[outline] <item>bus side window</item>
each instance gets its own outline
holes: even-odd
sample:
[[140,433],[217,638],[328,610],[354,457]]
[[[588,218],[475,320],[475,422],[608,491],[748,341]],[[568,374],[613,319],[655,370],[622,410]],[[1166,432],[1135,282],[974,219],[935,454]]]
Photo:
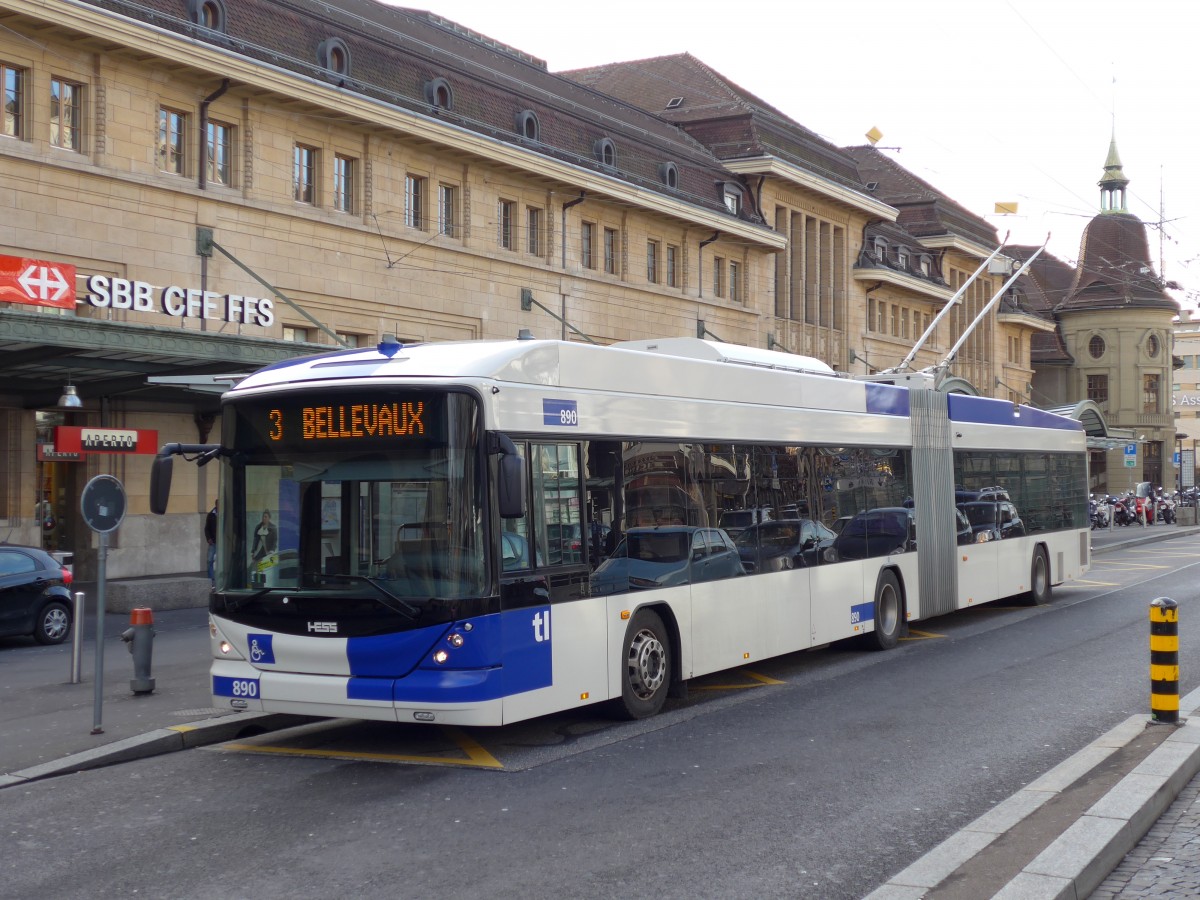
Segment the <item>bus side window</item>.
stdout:
[[580,449],[577,443],[531,444],[531,451],[533,496],[531,510],[538,559],[550,566],[581,565],[587,560],[587,538],[582,517],[584,496],[580,473]]

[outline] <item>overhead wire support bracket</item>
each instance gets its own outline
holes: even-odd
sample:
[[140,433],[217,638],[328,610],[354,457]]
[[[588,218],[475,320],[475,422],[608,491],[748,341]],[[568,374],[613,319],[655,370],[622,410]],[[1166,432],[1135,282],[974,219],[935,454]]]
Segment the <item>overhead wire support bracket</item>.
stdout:
[[572,324],[564,318],[535,299],[531,288],[521,288],[521,309],[529,312],[535,305],[590,344],[598,345],[598,342]]
[[343,347],[349,347],[347,341],[326,326],[302,307],[265,280],[217,242],[209,237],[206,243],[220,252],[252,278],[268,290],[278,299],[293,309],[316,327],[323,333],[332,338],[337,345]]

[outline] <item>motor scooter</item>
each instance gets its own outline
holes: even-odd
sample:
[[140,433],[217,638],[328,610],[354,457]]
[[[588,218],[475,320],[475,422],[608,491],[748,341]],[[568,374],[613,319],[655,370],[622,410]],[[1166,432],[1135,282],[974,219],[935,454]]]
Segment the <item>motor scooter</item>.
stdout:
[[1165,524],[1174,524],[1176,519],[1174,500],[1165,493],[1160,491],[1157,496],[1156,505],[1156,518]]

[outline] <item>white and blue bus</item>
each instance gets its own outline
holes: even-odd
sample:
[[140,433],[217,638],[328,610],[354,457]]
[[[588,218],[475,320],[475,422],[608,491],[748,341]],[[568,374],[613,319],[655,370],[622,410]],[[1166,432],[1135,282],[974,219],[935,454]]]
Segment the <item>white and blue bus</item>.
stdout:
[[601,702],[629,718],[651,715],[698,676],[853,637],[878,650],[893,647],[911,622],[1006,597],[1046,602],[1053,584],[1082,575],[1089,565],[1085,436],[1077,422],[1010,402],[849,378],[814,359],[694,339],[673,338],[602,346],[546,340],[484,341],[352,349],[273,365],[243,379],[224,397],[220,445],[165,445],[156,460],[151,491],[154,512],[166,511],[172,456],[191,453],[221,466],[220,515],[215,589],[210,600],[215,706],[322,716],[494,726]]

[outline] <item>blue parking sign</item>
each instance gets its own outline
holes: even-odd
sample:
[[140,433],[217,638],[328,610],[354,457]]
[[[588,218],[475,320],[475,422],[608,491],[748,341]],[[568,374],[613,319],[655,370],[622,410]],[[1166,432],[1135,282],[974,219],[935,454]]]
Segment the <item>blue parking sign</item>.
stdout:
[[1136,443],[1126,444],[1124,450],[1124,455],[1136,457],[1137,453],[1137,447]]

